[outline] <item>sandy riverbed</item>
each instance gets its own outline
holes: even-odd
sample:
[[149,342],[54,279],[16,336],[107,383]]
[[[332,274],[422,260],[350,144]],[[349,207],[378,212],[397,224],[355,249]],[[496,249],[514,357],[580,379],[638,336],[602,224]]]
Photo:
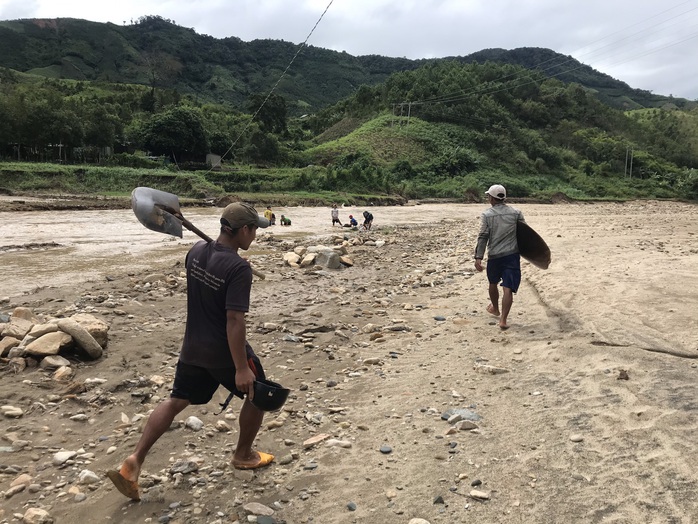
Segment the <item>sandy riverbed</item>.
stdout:
[[[171,522],[245,522],[244,504],[255,501],[274,509],[275,523],[405,523],[418,517],[432,524],[467,522],[496,523],[690,523],[698,519],[695,436],[698,425],[698,315],[698,206],[666,202],[633,202],[624,204],[521,205],[528,222],[550,242],[554,262],[546,272],[525,264],[523,283],[515,299],[509,331],[502,332],[486,312],[486,278],[472,269],[472,254],[481,206],[466,206],[410,224],[384,221],[370,237],[387,244],[349,248],[356,266],[338,271],[308,271],[282,266],[281,255],[289,246],[263,240],[253,247],[251,259],[268,277],[254,282],[248,336],[272,377],[294,390],[284,413],[266,418],[279,423],[260,432],[258,447],[277,455],[277,463],[246,478],[227,466],[236,437],[236,403],[226,415],[214,415],[217,404],[187,409],[181,419],[195,414],[207,425],[198,433],[180,426],[162,437],[144,467],[144,502],[130,504],[105,480],[90,486],[78,484],[78,473],[87,468],[103,478],[135,445],[143,416],[167,394],[184,325],[183,284],[141,286],[146,274],[180,275],[174,256],[148,267],[119,271],[109,283],[99,274],[71,286],[45,287],[27,294],[16,293],[0,312],[25,304],[41,315],[64,316],[77,310],[93,312],[111,322],[110,341],[103,360],[75,364],[74,385],[96,377],[107,382],[76,395],[41,370],[0,371],[0,403],[23,408],[22,419],[3,421],[2,433],[31,442],[23,450],[0,452],[0,475],[0,490],[6,491],[19,473],[28,473],[39,487],[2,500],[0,523],[31,507],[45,507],[57,522],[156,522],[167,514]],[[441,414],[450,409],[466,409],[476,415],[476,430],[452,432]],[[179,459],[194,460],[200,468],[176,481],[169,468]],[[60,449],[86,451],[66,467],[53,466],[52,455]],[[306,439],[323,433],[352,447],[302,446]],[[75,486],[88,496],[79,503],[68,489]],[[470,497],[473,488],[487,494],[487,501]],[[501,374],[484,373],[483,365],[505,369]],[[233,427],[228,433],[215,428],[220,420]],[[289,235],[285,241],[302,243],[304,235]],[[88,414],[88,422],[69,419],[78,413]],[[158,387],[152,377],[164,377],[165,384]]]

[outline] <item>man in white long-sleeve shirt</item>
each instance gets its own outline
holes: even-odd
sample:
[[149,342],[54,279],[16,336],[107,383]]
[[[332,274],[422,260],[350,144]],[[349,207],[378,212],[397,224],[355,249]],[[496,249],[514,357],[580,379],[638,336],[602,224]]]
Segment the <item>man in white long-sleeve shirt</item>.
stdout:
[[[499,327],[503,330],[510,328],[507,321],[513,302],[513,294],[517,292],[521,280],[520,259],[516,234],[517,221],[525,222],[523,215],[519,210],[505,204],[506,190],[502,185],[493,185],[486,191],[491,207],[482,214],[480,231],[475,252],[475,267],[479,272],[483,271],[482,261],[486,247],[488,252],[487,275],[489,283],[489,295],[491,303],[487,306],[487,310],[490,314],[500,317]],[[498,286],[501,280],[502,290],[502,302],[501,313],[499,306],[499,293]]]

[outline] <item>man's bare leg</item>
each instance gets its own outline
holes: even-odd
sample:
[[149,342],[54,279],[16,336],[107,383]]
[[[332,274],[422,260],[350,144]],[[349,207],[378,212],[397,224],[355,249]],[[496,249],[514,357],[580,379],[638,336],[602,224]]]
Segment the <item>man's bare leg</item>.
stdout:
[[513,293],[511,289],[503,286],[502,307],[502,313],[499,326],[503,330],[509,329],[509,325],[507,323],[507,319],[511,309],[513,302]]
[[253,466],[259,463],[261,458],[260,454],[252,449],[253,444],[263,420],[264,412],[252,405],[246,398],[240,411],[239,424],[239,434],[237,446],[233,458],[233,465],[237,467]]
[[120,472],[123,477],[130,481],[137,482],[143,462],[149,451],[154,444],[169,428],[176,416],[189,405],[189,400],[174,398],[169,398],[157,406],[149,417],[143,432],[133,454],[126,458],[122,464]]
[[499,305],[499,296],[498,285],[490,283],[488,290],[491,303],[487,307],[487,311],[491,314],[495,316],[500,316]]

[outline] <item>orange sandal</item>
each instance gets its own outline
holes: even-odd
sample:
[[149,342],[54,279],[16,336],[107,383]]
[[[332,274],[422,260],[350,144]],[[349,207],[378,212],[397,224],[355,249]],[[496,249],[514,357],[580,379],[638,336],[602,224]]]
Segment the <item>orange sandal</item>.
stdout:
[[112,470],[107,471],[107,475],[119,492],[125,496],[135,501],[140,501],[139,488],[138,483],[127,479],[118,471]]
[[258,452],[260,458],[258,462],[254,463],[239,463],[233,462],[233,465],[236,469],[247,470],[260,468],[269,465],[274,459],[274,455],[262,452]]

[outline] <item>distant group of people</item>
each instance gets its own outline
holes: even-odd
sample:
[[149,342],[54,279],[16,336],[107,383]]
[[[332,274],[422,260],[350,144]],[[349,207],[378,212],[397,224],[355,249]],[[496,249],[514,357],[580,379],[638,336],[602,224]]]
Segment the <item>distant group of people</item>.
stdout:
[[[349,215],[349,221],[343,224],[339,218],[339,211],[336,204],[333,204],[331,210],[332,226],[338,224],[343,227],[356,228],[358,227],[358,222],[353,215]],[[368,210],[363,212],[364,221],[360,229],[367,231],[371,229],[374,216]]]
[[[339,217],[339,210],[336,204],[333,204],[331,211],[332,227],[336,224],[343,227],[359,229],[359,222],[353,215],[349,215],[347,223],[342,223]],[[373,223],[374,217],[372,213],[368,211],[363,211],[363,222],[360,227],[360,230],[365,231],[370,231]],[[276,225],[276,215],[272,210],[271,206],[267,206],[264,212],[264,218],[266,218],[270,226]],[[278,223],[282,226],[290,226],[292,223],[290,218],[282,214]]]
[[[276,224],[276,217],[271,208],[272,207],[268,205],[264,213],[264,217],[269,221],[269,225],[272,226]],[[280,225],[285,226],[291,226],[291,219],[282,214],[280,218]]]

